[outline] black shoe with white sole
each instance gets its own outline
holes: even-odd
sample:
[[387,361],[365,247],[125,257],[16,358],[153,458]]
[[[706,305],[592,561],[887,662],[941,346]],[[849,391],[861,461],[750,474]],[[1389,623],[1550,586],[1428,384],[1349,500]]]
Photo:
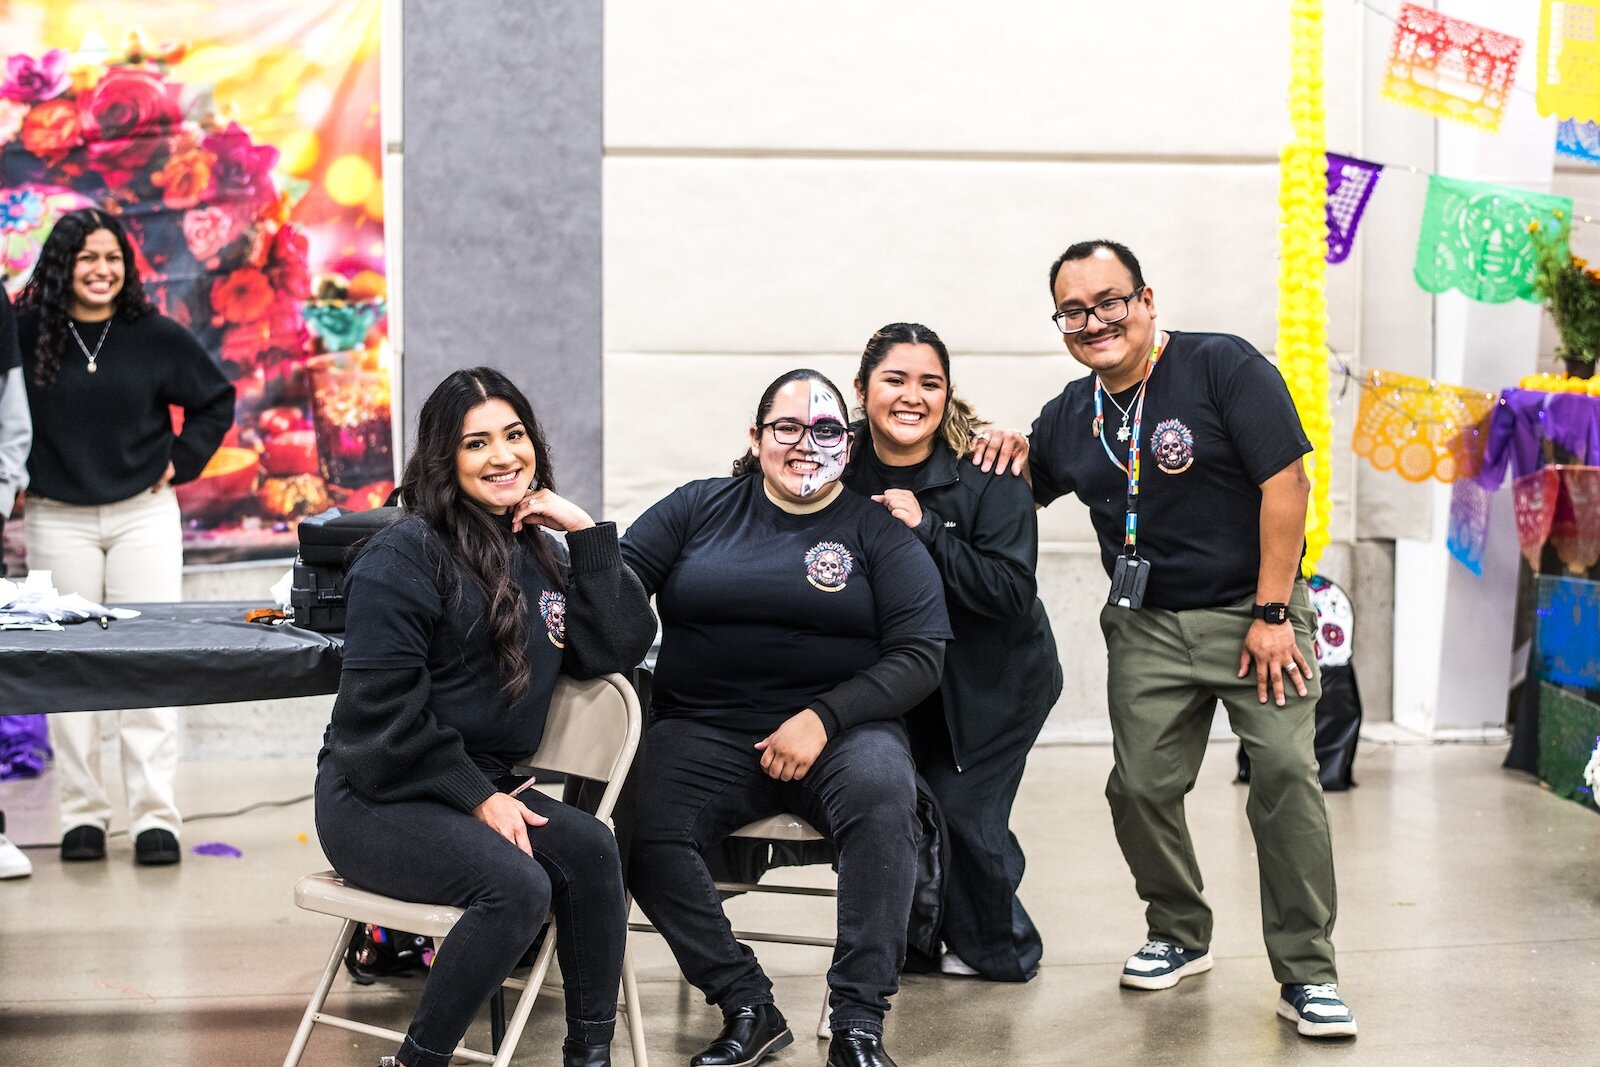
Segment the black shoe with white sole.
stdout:
[[1352,1012],[1342,1000],[1334,983],[1322,984],[1284,984],[1276,1011],[1280,1017],[1296,1023],[1298,1033],[1305,1037],[1356,1037],[1357,1029]]
[[1214,964],[1207,949],[1189,949],[1161,940],[1150,940],[1134,955],[1127,960],[1120,980],[1122,986],[1146,990],[1159,990],[1173,987],[1183,978],[1210,970]]

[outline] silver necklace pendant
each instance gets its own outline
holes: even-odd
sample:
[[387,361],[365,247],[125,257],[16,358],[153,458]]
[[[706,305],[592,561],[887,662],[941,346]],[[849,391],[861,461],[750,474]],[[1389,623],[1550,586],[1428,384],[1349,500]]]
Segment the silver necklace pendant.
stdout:
[[88,349],[77,329],[75,323],[68,321],[69,329],[86,359],[88,373],[93,374],[97,372],[97,359],[108,334],[112,319],[108,318],[93,352]]
[[1128,441],[1131,435],[1130,428],[1125,421],[1119,428],[1117,432],[1117,439],[1122,442]]

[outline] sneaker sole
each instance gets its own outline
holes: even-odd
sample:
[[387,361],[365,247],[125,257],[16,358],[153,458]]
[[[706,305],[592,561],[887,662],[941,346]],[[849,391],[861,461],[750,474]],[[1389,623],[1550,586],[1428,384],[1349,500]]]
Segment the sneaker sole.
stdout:
[[1193,960],[1181,967],[1162,975],[1148,976],[1131,975],[1125,972],[1121,976],[1120,984],[1125,987],[1150,991],[1170,988],[1186,977],[1203,973],[1212,969],[1214,961],[1209,954]]
[[745,1060],[726,1065],[726,1067],[754,1067],[767,1057],[793,1044],[793,1037],[792,1030],[786,1028],[751,1056]]
[[1317,1023],[1302,1018],[1290,1002],[1280,1000],[1277,1007],[1277,1013],[1279,1017],[1295,1023],[1299,1035],[1309,1037],[1356,1037],[1357,1027],[1354,1020],[1342,1022]]

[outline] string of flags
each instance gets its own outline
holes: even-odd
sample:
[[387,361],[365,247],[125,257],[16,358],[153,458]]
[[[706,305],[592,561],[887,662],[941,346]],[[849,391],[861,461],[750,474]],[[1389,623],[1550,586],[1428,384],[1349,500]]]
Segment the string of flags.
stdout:
[[[1531,223],[1559,233],[1563,220],[1590,221],[1590,215],[1576,215],[1572,198],[1505,186],[1430,175],[1413,275],[1421,287],[1436,294],[1453,288],[1476,300],[1497,303],[1518,299],[1540,302],[1531,282],[1534,260]],[[1489,132],[1498,131],[1512,91],[1522,91],[1515,83],[1524,44],[1522,39],[1408,2],[1393,17],[1366,0],[1356,2],[1396,24],[1384,76],[1384,98]],[[1559,153],[1600,167],[1600,4],[1600,0],[1541,0],[1535,100],[1539,113],[1559,118],[1556,148]],[[1327,153],[1327,263],[1338,264],[1348,259],[1364,212],[1386,165],[1332,152]]]

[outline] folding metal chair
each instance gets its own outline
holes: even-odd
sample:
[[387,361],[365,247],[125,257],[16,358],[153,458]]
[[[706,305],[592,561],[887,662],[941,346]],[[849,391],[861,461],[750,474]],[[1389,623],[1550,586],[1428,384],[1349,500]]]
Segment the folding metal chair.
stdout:
[[[638,744],[641,728],[640,703],[625,677],[612,674],[591,680],[559,679],[552,697],[545,733],[539,751],[528,761],[538,767],[606,783],[594,815],[607,824]],[[358,924],[373,924],[438,938],[446,937],[463,912],[449,905],[406,902],[351,887],[332,870],[303,877],[295,887],[295,902],[299,908],[339,917],[343,920],[321,979],[307,1007],[283,1066],[296,1067],[315,1024],[322,1023],[359,1033],[402,1041],[404,1033],[329,1014],[324,1010],[326,998],[341,967],[347,945]],[[542,988],[556,942],[553,916],[527,981],[507,977],[503,987],[522,992],[503,1037],[495,1036],[493,1054],[459,1046],[453,1055],[469,1060],[505,1067],[514,1054],[537,995],[560,996],[561,990]],[[619,1014],[624,1014],[635,1064],[649,1067],[631,952],[625,949]]]

